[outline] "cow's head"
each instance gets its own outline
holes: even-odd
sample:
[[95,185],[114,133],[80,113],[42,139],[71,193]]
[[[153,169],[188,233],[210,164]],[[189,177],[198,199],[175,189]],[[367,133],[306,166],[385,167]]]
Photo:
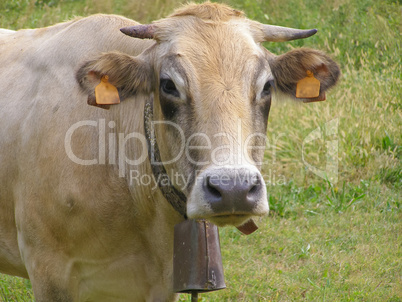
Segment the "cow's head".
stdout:
[[[304,77],[309,69],[321,83],[321,94],[336,83],[340,72],[337,64],[322,52],[310,49],[297,49],[279,56],[270,53],[260,43],[264,41],[273,41],[277,42],[303,38],[313,35],[317,30],[299,30],[260,24],[245,18],[241,12],[221,4],[207,3],[201,5],[191,4],[177,11],[169,17],[148,25],[142,25],[121,29],[124,33],[137,38],[155,39],[155,43],[136,58],[120,53],[106,53],[84,64],[78,73],[77,77],[82,87],[91,90],[101,76],[107,74],[111,83],[118,87],[123,98],[137,93],[154,94],[154,120],[167,121],[156,127],[156,135],[162,158],[169,175],[179,174],[190,180],[189,186],[176,182],[175,186],[187,195],[187,215],[191,218],[206,218],[219,225],[231,224],[237,226],[242,224],[252,216],[259,216],[268,213],[266,187],[260,171],[263,159],[267,121],[273,93],[283,93],[295,98],[296,83]],[[178,128],[186,138],[183,142]]]

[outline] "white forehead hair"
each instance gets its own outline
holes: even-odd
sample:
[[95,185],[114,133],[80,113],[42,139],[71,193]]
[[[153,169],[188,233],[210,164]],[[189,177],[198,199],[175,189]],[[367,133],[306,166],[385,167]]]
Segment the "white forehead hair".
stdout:
[[238,30],[240,35],[245,39],[246,43],[250,45],[254,51],[254,54],[258,56],[263,56],[265,55],[260,43],[257,43],[254,38],[251,28],[252,24],[245,19],[230,19],[227,23],[228,23],[228,25],[232,27],[236,27]]

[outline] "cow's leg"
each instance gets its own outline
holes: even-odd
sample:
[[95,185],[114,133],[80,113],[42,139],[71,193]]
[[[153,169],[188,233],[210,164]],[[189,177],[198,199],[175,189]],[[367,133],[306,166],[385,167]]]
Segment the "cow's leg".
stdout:
[[48,247],[42,247],[41,249],[38,247],[34,249],[26,249],[24,253],[25,262],[30,280],[31,282],[36,302],[49,302],[53,301],[62,302],[72,302],[77,300],[74,296],[73,290],[67,276],[69,270],[62,266],[60,257],[49,251]]
[[69,291],[63,288],[56,283],[51,280],[47,279],[48,280],[42,280],[38,282],[34,281],[32,283],[35,299],[36,302],[48,302],[52,301],[63,302],[72,302],[74,301]]
[[31,282],[36,302],[70,302],[77,301],[75,292],[76,285],[71,277],[73,268],[65,249],[58,241],[56,237],[64,237],[62,232],[59,231],[56,224],[48,225],[49,221],[40,215],[37,210],[29,206],[34,202],[29,203],[25,203],[23,212],[18,206],[16,213],[16,220],[18,232],[18,241],[19,249]]

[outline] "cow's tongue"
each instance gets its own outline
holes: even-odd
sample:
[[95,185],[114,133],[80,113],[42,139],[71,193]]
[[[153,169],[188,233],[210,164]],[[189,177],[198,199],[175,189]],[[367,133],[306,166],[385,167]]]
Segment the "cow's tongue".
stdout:
[[237,227],[237,229],[241,232],[246,235],[248,235],[252,233],[258,229],[258,227],[255,223],[253,219],[251,219],[242,225]]

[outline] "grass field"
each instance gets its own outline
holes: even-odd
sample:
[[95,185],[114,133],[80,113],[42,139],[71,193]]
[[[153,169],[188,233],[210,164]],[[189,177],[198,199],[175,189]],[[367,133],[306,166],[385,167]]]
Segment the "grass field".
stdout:
[[[268,183],[269,200],[271,209],[270,215],[258,222],[260,229],[252,236],[242,236],[233,228],[220,229],[221,242],[227,289],[221,291],[200,295],[203,301],[402,301],[402,104],[402,67],[401,56],[402,6],[400,0],[271,0],[229,0],[225,2],[245,11],[248,16],[261,22],[297,28],[318,28],[318,34],[308,39],[282,43],[266,43],[266,47],[278,54],[296,47],[312,47],[328,52],[339,62],[342,70],[342,77],[338,86],[329,93],[326,102],[299,105],[291,102],[274,102],[271,110],[268,131],[269,144],[266,154],[268,163],[263,167]],[[168,0],[138,1],[116,0],[3,0],[0,4],[0,27],[14,29],[46,26],[79,15],[87,15],[98,12],[122,14],[144,23],[169,14],[182,1]],[[0,301],[34,301],[29,281],[0,274]],[[332,182],[312,172],[306,163],[323,171],[329,159],[336,163]],[[314,130],[322,133],[322,138],[303,144]],[[327,147],[331,144],[336,147],[329,158]],[[183,295],[180,301],[186,301],[190,297]]]

